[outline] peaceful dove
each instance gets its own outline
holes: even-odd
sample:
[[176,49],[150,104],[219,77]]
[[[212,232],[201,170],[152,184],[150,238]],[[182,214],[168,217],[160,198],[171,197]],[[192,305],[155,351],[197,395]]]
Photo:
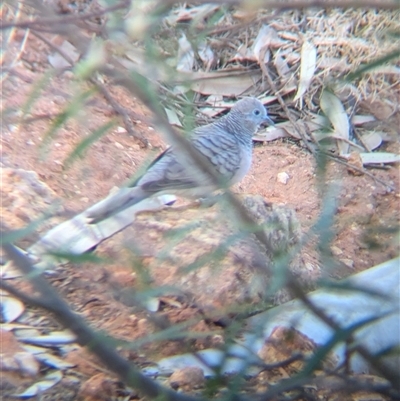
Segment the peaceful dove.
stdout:
[[[190,140],[193,146],[209,163],[215,176],[221,183],[221,187],[227,187],[240,181],[250,169],[252,157],[252,138],[261,123],[273,124],[261,102],[254,97],[246,97],[235,104],[227,115],[210,124],[196,128],[192,133]],[[186,197],[197,198],[208,197],[215,189],[215,181],[207,174],[202,174],[187,162],[182,159],[176,149],[170,147],[156,158],[141,177],[130,186],[121,188],[116,192],[89,208],[85,213],[89,223],[97,223],[147,198],[164,194],[176,194]]]

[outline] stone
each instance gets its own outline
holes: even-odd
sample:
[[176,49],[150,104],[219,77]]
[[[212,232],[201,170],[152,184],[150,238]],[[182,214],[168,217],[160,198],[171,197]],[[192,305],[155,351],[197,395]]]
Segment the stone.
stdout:
[[198,388],[203,386],[205,382],[204,374],[202,369],[198,367],[188,367],[176,370],[171,376],[169,380],[171,387],[175,389],[182,388],[186,390]]
[[286,172],[279,172],[277,176],[277,181],[285,185],[288,183],[290,177],[289,176]]

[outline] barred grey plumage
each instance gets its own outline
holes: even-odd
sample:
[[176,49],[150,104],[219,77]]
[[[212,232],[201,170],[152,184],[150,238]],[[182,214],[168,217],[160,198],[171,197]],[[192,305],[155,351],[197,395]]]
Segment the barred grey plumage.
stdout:
[[[250,168],[252,156],[252,137],[256,132],[260,124],[264,122],[273,124],[261,102],[255,98],[247,97],[237,102],[232,108],[229,113],[213,123],[196,128],[193,132],[191,139],[193,145],[210,163],[217,177],[221,179],[222,186],[228,186],[238,182],[246,175]],[[96,223],[133,205],[151,196],[169,193],[192,197],[206,197],[216,188],[208,175],[195,173],[196,168],[191,168],[187,163],[183,163],[176,151],[171,147],[156,158],[143,175],[130,187],[124,187],[93,206],[86,211],[86,215],[91,223]]]

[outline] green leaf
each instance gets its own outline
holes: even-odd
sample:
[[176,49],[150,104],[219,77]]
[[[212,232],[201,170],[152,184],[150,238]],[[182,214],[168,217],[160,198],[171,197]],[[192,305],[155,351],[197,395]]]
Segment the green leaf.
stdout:
[[25,227],[21,229],[13,230],[9,230],[1,233],[1,245],[10,243],[14,243],[24,238],[38,229],[42,223],[48,219],[51,215],[50,212],[49,214],[45,214],[37,219],[31,222]]
[[42,152],[44,153],[48,145],[52,138],[60,127],[65,124],[68,120],[78,114],[82,110],[86,100],[92,96],[96,91],[95,87],[90,89],[79,93],[72,98],[70,102],[61,113],[57,116],[44,136],[42,144]]
[[362,66],[355,71],[348,74],[345,78],[345,80],[350,81],[352,81],[358,78],[363,74],[392,60],[400,57],[399,54],[399,50],[396,50],[392,52],[367,64]]
[[321,364],[328,355],[330,351],[332,351],[337,344],[347,341],[353,335],[355,331],[387,316],[389,313],[383,313],[382,315],[369,317],[362,320],[353,324],[346,328],[342,328],[335,331],[330,340],[325,344],[317,349],[315,353],[309,360],[302,371],[299,373],[299,377],[309,377],[315,370],[319,368]]
[[28,114],[29,114],[32,107],[34,103],[39,97],[40,93],[53,76],[53,71],[49,70],[39,79],[37,81],[33,86],[32,90],[26,101],[23,105],[21,109],[22,115],[24,118]]
[[62,252],[52,251],[53,252],[48,252],[47,254],[58,259],[65,260],[66,260],[73,263],[83,263],[87,262],[99,264],[105,264],[111,262],[105,258],[100,257],[92,253],[76,254],[66,252]]
[[111,128],[117,124],[117,119],[112,119],[106,123],[99,127],[99,128],[92,132],[92,134],[85,138],[80,142],[66,159],[64,162],[64,166],[67,167],[72,164],[75,159],[79,157],[83,157],[84,154],[87,148],[109,131]]

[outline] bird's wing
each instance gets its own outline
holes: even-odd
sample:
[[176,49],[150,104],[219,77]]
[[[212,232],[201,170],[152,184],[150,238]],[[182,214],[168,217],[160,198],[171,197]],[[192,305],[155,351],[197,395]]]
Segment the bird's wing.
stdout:
[[87,209],[86,214],[89,221],[96,223],[129,207],[159,192],[171,190],[187,189],[195,187],[198,183],[188,171],[189,169],[185,168],[180,164],[171,148],[169,148],[156,158],[142,176],[131,187],[123,187],[111,194],[106,198]]
[[219,175],[228,181],[232,179],[236,172],[240,168],[241,160],[241,147],[234,136],[225,131],[217,132],[222,130],[214,126],[213,135],[198,135],[193,141],[194,146],[211,162],[211,165]]
[[198,184],[190,169],[181,164],[172,148],[170,148],[156,159],[150,166],[141,178],[135,184],[150,195],[161,191],[185,189],[194,187]]
[[[199,188],[198,193],[202,193],[201,189],[213,186],[212,180],[205,174],[199,173],[189,161],[183,164],[177,156],[178,149],[168,148],[154,160],[143,175],[130,187],[124,187],[87,210],[87,216],[93,222],[97,222],[159,192],[186,190],[195,190]],[[240,148],[235,137],[213,125],[197,128],[193,133],[192,144],[210,163],[214,170],[223,180],[222,185],[228,185],[240,168],[241,164],[241,157]]]
[[[156,159],[150,166],[146,172],[135,184],[139,186],[145,191],[152,193],[168,190],[192,188],[198,186],[210,186],[211,182],[206,175],[201,176],[195,173],[196,169],[191,168],[190,164],[184,166],[178,159],[176,149],[169,148]],[[195,130],[191,142],[196,150],[205,157],[218,175],[228,182],[232,179],[237,171],[240,167],[241,161],[240,147],[233,136],[226,133],[222,135],[211,125],[201,127]]]

